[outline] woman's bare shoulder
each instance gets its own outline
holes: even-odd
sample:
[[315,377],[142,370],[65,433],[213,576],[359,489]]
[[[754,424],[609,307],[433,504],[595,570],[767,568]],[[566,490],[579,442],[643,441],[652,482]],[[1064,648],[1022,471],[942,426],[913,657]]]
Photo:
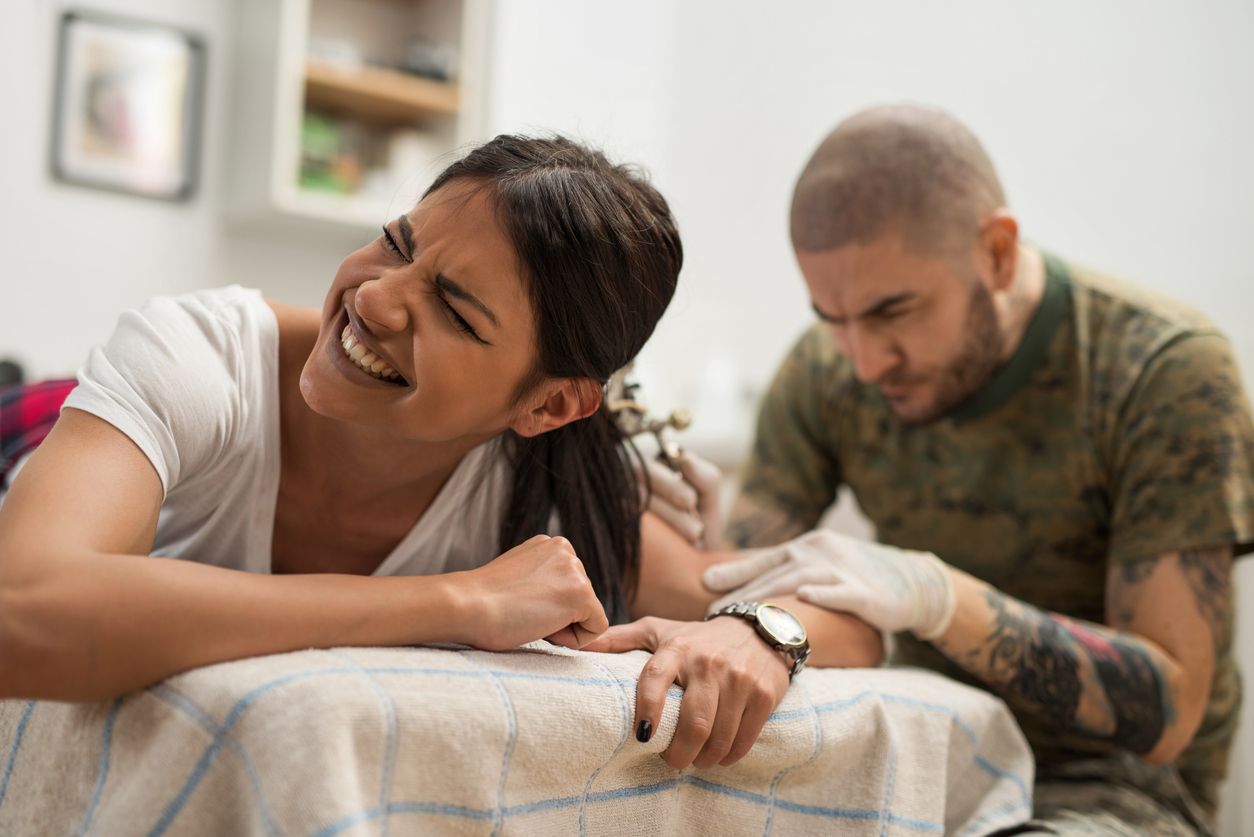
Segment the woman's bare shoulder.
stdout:
[[321,315],[319,309],[292,305],[266,297],[264,301],[274,314],[280,329],[280,334],[285,329],[300,329],[317,331]]
[[286,304],[266,297],[265,302],[274,314],[277,326],[281,361],[286,368],[294,364],[298,368],[302,366],[318,336],[321,317],[318,309]]

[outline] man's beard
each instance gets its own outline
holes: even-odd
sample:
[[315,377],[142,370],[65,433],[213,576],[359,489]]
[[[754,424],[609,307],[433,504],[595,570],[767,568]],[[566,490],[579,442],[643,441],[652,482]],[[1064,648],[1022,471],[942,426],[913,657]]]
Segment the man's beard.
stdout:
[[897,415],[903,425],[912,426],[930,424],[946,416],[989,382],[1001,365],[1002,339],[991,294],[981,283],[974,281],[968,305],[964,337],[960,353],[941,371],[934,400],[918,412],[908,415]]

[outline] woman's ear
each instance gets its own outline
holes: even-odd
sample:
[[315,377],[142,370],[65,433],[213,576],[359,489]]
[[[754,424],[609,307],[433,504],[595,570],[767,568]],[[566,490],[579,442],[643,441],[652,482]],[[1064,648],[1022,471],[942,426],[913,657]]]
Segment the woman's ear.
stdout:
[[510,427],[520,436],[533,437],[585,418],[595,413],[601,404],[603,391],[601,385],[589,378],[566,378],[547,381],[536,388],[534,399],[527,402],[531,405],[523,410],[511,423]]

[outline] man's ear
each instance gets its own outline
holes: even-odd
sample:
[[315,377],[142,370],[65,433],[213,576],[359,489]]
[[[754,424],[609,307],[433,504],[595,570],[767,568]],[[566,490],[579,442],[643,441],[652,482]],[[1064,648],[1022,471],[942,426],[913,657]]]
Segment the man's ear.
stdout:
[[981,221],[976,250],[977,263],[981,273],[990,283],[990,290],[994,292],[1004,291],[1012,285],[1017,267],[1018,249],[1018,222],[1008,209],[1000,208],[990,213]]
[[601,406],[603,392],[601,385],[589,378],[565,378],[549,380],[537,387],[534,396],[525,403],[530,404],[511,423],[510,427],[520,436],[533,437],[590,416]]

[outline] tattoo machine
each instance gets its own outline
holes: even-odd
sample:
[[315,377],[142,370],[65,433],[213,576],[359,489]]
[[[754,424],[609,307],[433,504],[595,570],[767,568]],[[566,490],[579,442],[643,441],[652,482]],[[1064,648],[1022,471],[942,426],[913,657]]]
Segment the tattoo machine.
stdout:
[[672,431],[684,431],[691,423],[691,414],[684,408],[673,410],[666,418],[659,418],[650,414],[649,410],[638,398],[639,383],[631,377],[634,364],[629,364],[612,376],[608,384],[606,401],[609,412],[623,433],[630,438],[645,434],[652,434],[657,442],[659,450],[657,458],[675,472],[680,472],[679,459],[682,449],[672,436]]

